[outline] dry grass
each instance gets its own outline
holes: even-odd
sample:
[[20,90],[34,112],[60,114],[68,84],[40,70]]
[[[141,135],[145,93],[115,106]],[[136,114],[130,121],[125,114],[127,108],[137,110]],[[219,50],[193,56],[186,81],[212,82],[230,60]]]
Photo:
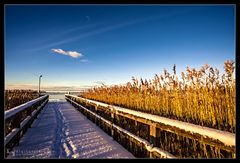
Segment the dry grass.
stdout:
[[5,97],[4,110],[8,110],[22,104],[32,100],[38,97],[38,92],[33,90],[5,90],[5,95],[4,95]]
[[108,87],[104,85],[100,87],[89,89],[79,95],[80,96],[91,99],[136,110],[158,115],[187,122],[231,132],[235,133],[236,129],[236,95],[235,80],[233,75],[234,71],[234,62],[229,60],[224,62],[224,67],[225,71],[223,75],[220,76],[219,70],[208,65],[207,64],[203,66],[198,70],[194,68],[190,69],[189,67],[186,68],[186,72],[181,72],[181,77],[177,76],[176,69],[176,65],[173,66],[173,74],[171,74],[164,69],[164,73],[159,75],[156,74],[153,79],[147,80],[132,78],[132,82],[128,82],[125,86],[119,85]]

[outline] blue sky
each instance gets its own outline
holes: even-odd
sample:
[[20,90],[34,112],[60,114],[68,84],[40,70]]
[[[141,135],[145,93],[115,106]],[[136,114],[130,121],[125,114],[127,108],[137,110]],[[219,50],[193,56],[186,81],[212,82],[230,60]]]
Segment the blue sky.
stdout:
[[223,71],[223,64],[225,60],[235,60],[235,5],[5,5],[5,88],[37,88],[39,75],[43,74],[42,83],[42,87],[46,89],[54,89],[67,88],[71,89],[84,88],[102,82],[106,84],[121,84],[130,81],[132,76],[150,79],[156,74],[162,73],[164,68],[171,72],[173,65],[176,64],[178,72],[185,71],[186,66],[198,68],[207,63],[211,66],[216,67]]

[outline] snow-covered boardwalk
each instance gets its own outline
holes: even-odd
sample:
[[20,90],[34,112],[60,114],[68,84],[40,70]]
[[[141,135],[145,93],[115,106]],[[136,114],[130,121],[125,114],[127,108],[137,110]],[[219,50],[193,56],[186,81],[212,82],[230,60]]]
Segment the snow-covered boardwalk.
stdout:
[[125,149],[83,115],[79,112],[71,105],[67,101],[63,99],[59,100],[50,99],[37,118],[34,122],[32,126],[21,139],[19,145],[15,147],[8,157],[9,158],[134,158],[134,156]]

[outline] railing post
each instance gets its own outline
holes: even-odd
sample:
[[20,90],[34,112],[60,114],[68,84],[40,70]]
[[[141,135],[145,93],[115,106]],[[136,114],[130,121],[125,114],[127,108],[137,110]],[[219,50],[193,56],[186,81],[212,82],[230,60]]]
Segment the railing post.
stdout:
[[19,113],[14,119],[11,124],[12,126],[11,125],[12,129],[16,128],[20,128],[21,119],[21,115]]
[[[115,123],[115,118],[116,110],[113,108],[111,108],[111,119],[113,125]],[[111,136],[114,137],[114,130],[112,125],[111,134]]]
[[150,152],[150,156],[148,157],[153,158],[153,152],[150,151],[149,154]]
[[95,113],[97,113],[98,107],[98,105],[97,104],[93,105],[95,106]]
[[140,136],[140,131],[139,127],[138,122],[135,118],[134,122],[135,126],[135,131],[137,136]]
[[[31,105],[27,106],[23,109],[18,111],[5,113],[6,117],[5,118],[5,127],[6,125],[5,132],[5,137],[9,134],[13,134],[10,139],[7,139],[7,141],[5,145],[5,149],[4,154],[5,152],[5,158],[8,154],[8,151],[14,147],[14,146],[19,145],[20,141],[20,139],[27,129],[32,123],[34,119],[35,118],[31,117],[32,112],[38,107],[39,103],[41,104],[42,103],[49,98],[46,96],[47,97],[36,102],[32,102]],[[15,132],[11,131],[14,129],[17,129],[17,132],[13,131]],[[23,126],[21,126],[21,124],[24,120]],[[8,113],[9,113],[11,114],[9,115]],[[8,131],[9,129],[10,131],[10,132]],[[39,113],[35,114],[36,115]],[[19,109],[18,107],[17,109]],[[32,118],[29,118],[30,117]],[[26,119],[27,118],[29,119]]]
[[[154,151],[148,150],[149,154],[149,158],[157,158],[153,156],[156,156],[154,155]],[[153,146],[152,145],[152,147],[153,147]]]
[[150,124],[150,131],[149,142],[154,146],[156,146],[157,133],[156,130],[156,125],[157,124],[154,123]]
[[116,110],[113,108],[111,108],[111,119],[112,123],[115,123],[115,118]]
[[[96,103],[94,106],[95,113],[97,114],[97,109],[98,105]],[[97,126],[97,121],[98,121],[96,116],[95,119],[95,123]]]

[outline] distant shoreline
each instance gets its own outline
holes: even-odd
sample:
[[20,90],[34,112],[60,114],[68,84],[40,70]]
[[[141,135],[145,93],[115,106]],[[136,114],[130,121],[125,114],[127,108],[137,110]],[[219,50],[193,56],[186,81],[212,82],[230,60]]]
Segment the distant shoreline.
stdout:
[[69,94],[67,93],[74,94],[78,94],[83,91],[46,91],[47,94]]

